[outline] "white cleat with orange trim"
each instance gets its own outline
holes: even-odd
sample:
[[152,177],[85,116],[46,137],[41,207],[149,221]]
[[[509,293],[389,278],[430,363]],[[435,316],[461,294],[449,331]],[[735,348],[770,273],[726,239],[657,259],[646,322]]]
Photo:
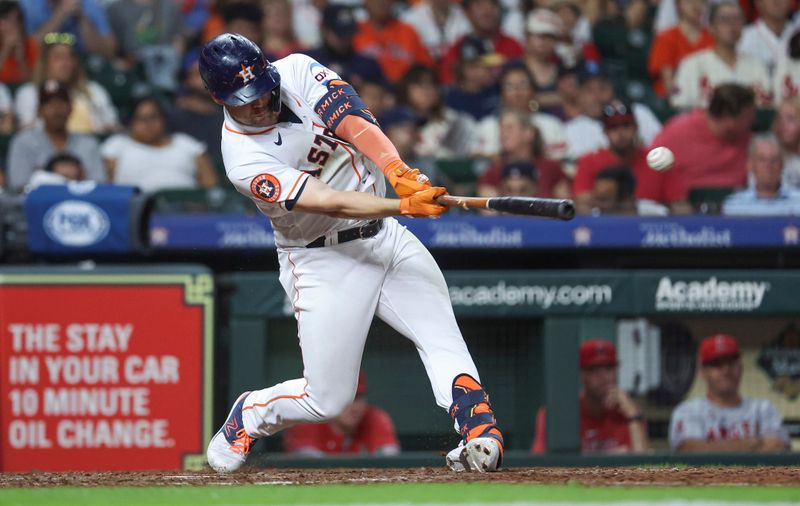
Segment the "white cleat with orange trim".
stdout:
[[487,472],[492,472],[498,469],[502,454],[499,442],[495,439],[491,437],[476,437],[471,440],[465,445],[461,442],[458,447],[450,451],[446,457],[446,463],[449,469],[458,472],[468,471]]
[[207,459],[210,466],[217,472],[224,473],[235,471],[243,465],[255,441],[245,431],[242,418],[242,410],[245,399],[250,392],[245,392],[238,397],[233,406],[225,423],[210,441],[207,451]]

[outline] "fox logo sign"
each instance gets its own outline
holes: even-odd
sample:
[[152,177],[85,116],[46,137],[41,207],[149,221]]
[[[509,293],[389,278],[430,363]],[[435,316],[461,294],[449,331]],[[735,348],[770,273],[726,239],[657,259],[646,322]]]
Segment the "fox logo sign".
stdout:
[[237,76],[241,78],[245,84],[256,77],[253,71],[254,66],[245,66],[243,63],[241,66],[241,71],[237,73]]

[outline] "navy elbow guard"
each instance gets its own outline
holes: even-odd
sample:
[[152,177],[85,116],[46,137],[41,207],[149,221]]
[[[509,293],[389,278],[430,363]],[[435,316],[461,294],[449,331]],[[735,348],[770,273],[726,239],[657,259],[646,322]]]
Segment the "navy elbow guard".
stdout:
[[327,129],[335,132],[339,124],[345,116],[350,115],[360,116],[371,123],[378,125],[377,121],[353,87],[345,81],[337,80],[331,80],[327,82],[328,93],[319,100],[315,107],[315,111],[323,121]]

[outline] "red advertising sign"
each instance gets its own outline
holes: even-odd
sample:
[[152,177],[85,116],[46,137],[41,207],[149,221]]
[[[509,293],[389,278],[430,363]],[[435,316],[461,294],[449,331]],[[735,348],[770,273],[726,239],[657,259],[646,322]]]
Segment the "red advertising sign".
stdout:
[[[210,363],[211,276],[152,276],[70,276],[71,281],[42,284],[42,278],[57,280],[58,276],[0,276],[0,369],[4,375],[0,386],[2,439],[0,471],[132,470],[181,469],[187,457],[203,453],[208,433],[210,402],[205,388],[206,363]],[[205,289],[197,290],[197,278],[203,278]]]

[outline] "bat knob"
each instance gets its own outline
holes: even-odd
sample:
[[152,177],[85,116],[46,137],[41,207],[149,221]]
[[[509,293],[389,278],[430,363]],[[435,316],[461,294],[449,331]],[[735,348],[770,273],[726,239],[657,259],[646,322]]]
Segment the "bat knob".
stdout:
[[568,221],[574,218],[575,212],[574,201],[566,199],[560,202],[558,207],[557,214],[558,218],[565,221]]

